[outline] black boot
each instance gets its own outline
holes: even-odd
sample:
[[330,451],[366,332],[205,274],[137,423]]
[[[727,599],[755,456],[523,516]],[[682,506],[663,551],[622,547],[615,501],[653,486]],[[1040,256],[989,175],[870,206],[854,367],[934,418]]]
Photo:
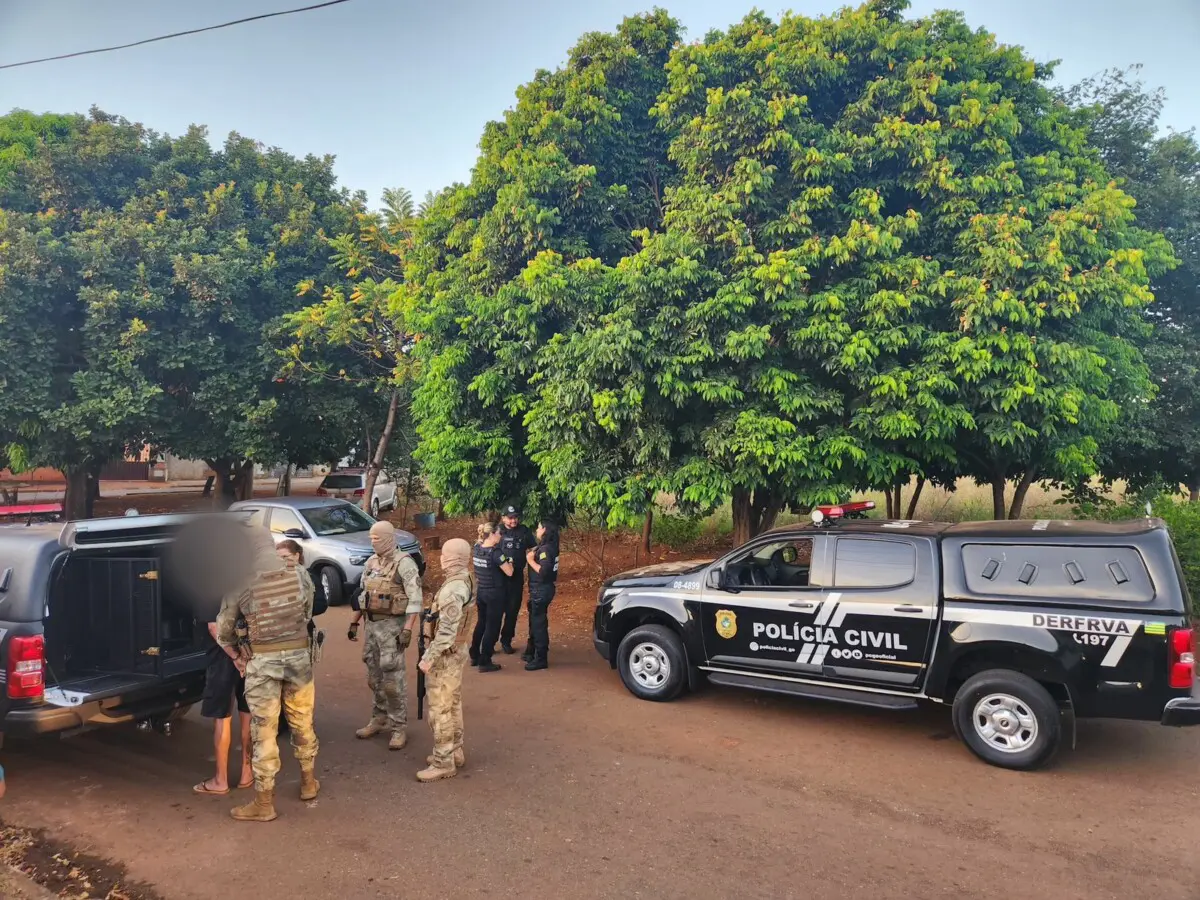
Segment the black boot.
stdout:
[[528,644],[527,645],[522,654],[522,660],[527,663],[533,661],[536,655],[533,646]]
[[512,647],[511,643],[504,643],[502,642],[500,646],[503,653],[507,655],[511,655],[515,653],[515,649]]
[[493,672],[500,671],[502,667],[489,660],[485,662],[481,661],[478,667],[478,672]]
[[546,669],[548,668],[548,660],[544,657],[534,657],[528,661],[524,668],[527,671],[534,671]]

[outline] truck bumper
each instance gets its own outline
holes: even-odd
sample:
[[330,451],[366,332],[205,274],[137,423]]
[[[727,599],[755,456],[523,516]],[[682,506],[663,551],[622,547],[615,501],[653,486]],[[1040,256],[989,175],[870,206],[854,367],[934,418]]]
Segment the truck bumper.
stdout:
[[611,661],[610,652],[610,643],[593,635],[593,644],[597,652],[601,656],[607,661]]
[[164,716],[181,707],[192,705],[202,699],[204,679],[194,679],[181,690],[158,692],[127,701],[119,697],[87,701],[75,706],[60,706],[48,703],[37,706],[9,710],[0,723],[0,733],[11,738],[26,738],[75,730],[87,726],[98,726],[137,722]]
[[1189,697],[1173,699],[1167,702],[1162,715],[1161,724],[1165,726],[1193,726],[1200,725],[1200,699]]

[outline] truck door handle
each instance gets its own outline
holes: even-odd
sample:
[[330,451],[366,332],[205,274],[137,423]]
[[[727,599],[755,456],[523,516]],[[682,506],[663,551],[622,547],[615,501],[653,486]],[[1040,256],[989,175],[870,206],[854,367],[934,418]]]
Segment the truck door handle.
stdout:
[[800,609],[812,609],[816,605],[812,602],[804,601],[789,602],[789,607]]
[[895,612],[910,614],[919,613],[923,612],[923,608],[921,607],[910,605],[903,605],[894,607]]

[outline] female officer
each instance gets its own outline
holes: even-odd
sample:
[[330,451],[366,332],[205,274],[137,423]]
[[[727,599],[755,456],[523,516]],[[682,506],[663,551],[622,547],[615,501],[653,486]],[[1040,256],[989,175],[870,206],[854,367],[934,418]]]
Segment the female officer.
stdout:
[[478,526],[478,540],[473,549],[472,559],[477,591],[478,618],[469,649],[471,664],[477,665],[480,672],[492,672],[501,670],[501,666],[491,661],[499,634],[505,609],[506,593],[503,576],[512,577],[514,570],[513,562],[505,556],[499,547],[501,534],[494,524],[488,523]]
[[548,668],[548,608],[554,596],[559,557],[559,527],[553,522],[541,522],[536,532],[537,545],[527,551],[526,558],[529,570],[529,606],[530,640],[525,652],[526,671],[534,671]]

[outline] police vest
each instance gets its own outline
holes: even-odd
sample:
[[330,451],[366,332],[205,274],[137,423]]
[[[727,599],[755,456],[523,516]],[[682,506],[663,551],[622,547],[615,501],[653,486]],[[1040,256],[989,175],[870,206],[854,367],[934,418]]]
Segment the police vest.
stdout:
[[489,548],[477,543],[473,549],[472,564],[479,595],[489,595],[501,591],[503,573],[499,570],[500,556],[495,547]]
[[398,616],[405,614],[408,606],[408,598],[403,584],[397,583],[397,573],[402,559],[408,558],[406,554],[395,552],[385,557],[374,556],[368,563],[368,570],[364,573],[365,609],[371,613]]
[[531,588],[553,585],[556,581],[559,562],[558,546],[552,544],[543,544],[536,547],[534,551],[534,559],[542,569],[539,573],[533,566],[529,566],[529,584]]
[[259,645],[271,645],[285,643],[308,644],[307,624],[300,575],[293,569],[281,568],[256,575],[241,604],[252,649]]

